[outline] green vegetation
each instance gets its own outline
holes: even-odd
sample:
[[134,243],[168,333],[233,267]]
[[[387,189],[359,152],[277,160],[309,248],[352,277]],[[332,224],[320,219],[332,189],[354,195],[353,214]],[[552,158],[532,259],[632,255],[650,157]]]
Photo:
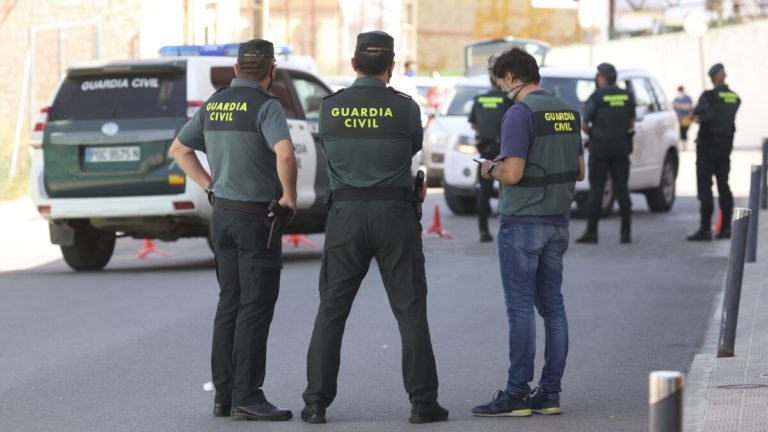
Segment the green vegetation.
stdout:
[[9,178],[11,163],[14,147],[14,127],[0,127],[0,202],[14,200],[22,197],[28,194],[29,186],[29,178],[31,166],[31,160],[28,143],[28,131],[24,130],[22,133],[17,152],[17,159],[13,178]]

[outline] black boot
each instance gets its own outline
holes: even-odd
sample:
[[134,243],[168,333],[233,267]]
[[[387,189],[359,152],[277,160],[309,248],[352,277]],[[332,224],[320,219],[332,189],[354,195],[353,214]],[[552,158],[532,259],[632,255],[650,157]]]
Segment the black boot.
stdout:
[[687,236],[687,241],[712,241],[712,236],[710,230],[702,228],[697,231]]
[[622,216],[620,232],[620,244],[627,244],[631,243],[631,220],[630,216],[626,215],[627,216]]
[[575,240],[577,243],[588,244],[598,244],[597,227],[597,217],[589,217],[587,224],[587,228],[583,235]]

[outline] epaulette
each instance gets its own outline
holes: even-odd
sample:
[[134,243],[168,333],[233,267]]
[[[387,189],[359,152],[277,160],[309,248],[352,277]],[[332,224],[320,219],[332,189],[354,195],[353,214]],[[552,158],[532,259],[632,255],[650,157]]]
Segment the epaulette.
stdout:
[[322,98],[323,100],[339,94],[344,91],[344,88],[341,88],[335,92],[327,95]]
[[404,97],[408,99],[412,99],[412,97],[406,93],[399,91],[392,87],[387,87],[391,90],[396,94],[402,97]]

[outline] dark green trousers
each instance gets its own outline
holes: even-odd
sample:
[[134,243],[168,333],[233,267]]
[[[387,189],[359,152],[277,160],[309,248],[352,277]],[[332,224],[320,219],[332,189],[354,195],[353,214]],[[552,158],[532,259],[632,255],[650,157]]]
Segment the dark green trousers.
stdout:
[[263,211],[251,213],[215,207],[212,214],[211,225],[216,261],[217,276],[220,289],[219,300],[214,323],[211,362],[213,383],[216,389],[215,402],[237,406],[249,405],[257,402],[263,397],[260,388],[264,383],[267,339],[276,301],[278,296],[282,257],[281,247],[266,251],[267,230],[264,221],[266,210],[265,205]]
[[427,290],[421,236],[421,226],[411,205],[404,201],[344,201],[334,202],[329,212],[319,281],[320,303],[307,356],[307,372],[308,384],[303,396],[305,404],[318,403],[324,406],[330,405],[336,396],[341,346],[346,320],[361,283],[367,272],[372,258],[376,259],[391,308],[398,324],[402,346],[402,368],[404,385],[411,401],[436,401],[438,385],[435,363],[426,315],[426,302]]

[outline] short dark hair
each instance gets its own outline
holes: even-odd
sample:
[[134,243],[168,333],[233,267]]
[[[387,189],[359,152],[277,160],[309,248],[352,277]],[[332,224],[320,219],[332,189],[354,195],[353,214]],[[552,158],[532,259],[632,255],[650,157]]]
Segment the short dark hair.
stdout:
[[682,86],[678,86],[677,90],[680,92],[683,92],[684,91],[684,87],[681,85]]
[[252,58],[244,57],[237,60],[237,61],[241,75],[245,78],[251,79],[255,81],[261,81],[267,78],[275,61],[274,57]]
[[489,71],[494,78],[505,78],[506,73],[510,73],[516,78],[525,83],[539,84],[540,80],[539,68],[534,57],[520,48],[515,47],[504,52],[498,56],[491,56],[489,59]]
[[362,74],[373,76],[378,76],[384,74],[391,65],[394,58],[394,53],[390,51],[371,52],[359,50],[355,52],[354,57],[356,67]]
[[608,84],[615,84],[617,80],[617,74],[615,73],[600,73],[606,80]]

